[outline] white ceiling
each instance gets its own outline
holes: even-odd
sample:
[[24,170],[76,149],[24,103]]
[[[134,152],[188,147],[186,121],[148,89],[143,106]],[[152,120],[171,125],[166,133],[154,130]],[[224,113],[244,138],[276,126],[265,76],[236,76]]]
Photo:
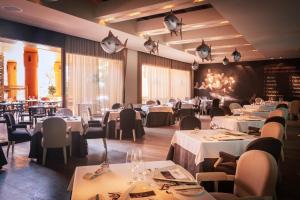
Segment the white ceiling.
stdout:
[[[203,1],[187,0],[149,0],[145,1],[137,0],[126,1],[122,0],[115,0],[103,1],[99,0],[79,1],[74,5],[65,0],[61,0],[49,5],[57,10],[24,0],[0,0],[0,6],[13,5],[24,10],[20,13],[1,10],[0,17],[11,20],[59,32],[98,41],[104,38],[110,29],[123,41],[128,38],[128,48],[139,51],[145,51],[143,44],[148,35],[161,42],[159,51],[161,56],[185,62],[194,62],[194,49],[200,44],[203,38],[212,48],[213,62],[221,62],[224,56],[230,57],[232,52],[236,47],[242,54],[242,60],[257,60],[273,58],[291,58],[300,57],[300,20],[298,16],[300,1],[290,0],[288,2],[263,0],[253,0],[249,1],[237,0],[207,0]],[[184,12],[175,15],[183,19],[183,40],[175,36],[171,37],[169,33],[162,24],[164,13],[171,9],[176,10],[185,9]],[[185,10],[196,6],[201,8],[193,10]],[[82,8],[78,2],[85,3]],[[88,8],[95,8],[87,13]],[[40,3],[40,0],[30,0]]]

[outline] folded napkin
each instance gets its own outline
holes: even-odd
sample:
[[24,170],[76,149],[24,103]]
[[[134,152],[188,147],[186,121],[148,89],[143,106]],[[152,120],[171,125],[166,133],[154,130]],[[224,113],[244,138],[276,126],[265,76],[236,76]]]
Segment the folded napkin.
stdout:
[[91,173],[87,173],[82,177],[87,180],[91,180],[98,177],[99,176],[110,171],[109,168],[109,164],[105,163],[101,163],[103,164],[100,164],[100,166],[95,172]]

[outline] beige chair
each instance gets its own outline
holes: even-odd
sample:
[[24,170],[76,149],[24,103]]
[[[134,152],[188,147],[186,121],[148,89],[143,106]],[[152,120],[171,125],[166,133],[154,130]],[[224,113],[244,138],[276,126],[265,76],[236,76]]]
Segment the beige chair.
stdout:
[[[203,181],[214,181],[216,186],[219,181],[234,181],[234,190],[233,194],[227,193],[221,193],[215,192],[210,194],[216,199],[219,200],[248,199],[258,199],[266,197],[270,199],[273,197],[277,198],[276,197],[275,189],[277,180],[277,175],[278,171],[277,164],[273,156],[266,152],[257,150],[246,151],[238,160],[236,174],[234,175],[228,175],[223,172],[215,172],[197,173],[196,176],[198,182],[200,183]],[[218,189],[217,187],[214,188]]]
[[61,148],[63,149],[64,163],[67,164],[67,162],[66,147],[69,146],[70,150],[70,157],[72,148],[71,143],[71,128],[66,129],[68,128],[67,127],[66,123],[62,118],[54,117],[46,119],[43,123],[42,134],[43,136],[41,146],[42,144],[43,150],[43,164],[44,166],[46,161],[47,149],[50,148]]
[[[281,141],[283,146],[283,137],[285,133],[285,130],[281,123],[275,122],[268,122],[270,123],[266,123],[261,129],[261,133],[260,137],[272,137]],[[281,153],[281,160],[284,161],[284,155],[283,148],[282,146]]]
[[67,116],[73,116],[73,114],[72,110],[71,110],[67,108],[61,108],[61,109],[57,111],[56,115]]
[[291,102],[289,106],[289,111],[291,121],[293,118],[294,120],[294,118],[296,115],[299,119],[300,105],[300,100],[295,100],[291,101]]
[[261,129],[261,137],[272,137],[277,139],[281,141],[283,140],[284,131],[284,127],[280,123],[276,122],[268,122],[270,123],[266,123]]
[[231,112],[235,109],[239,109],[243,107],[238,103],[230,103],[229,108]]
[[280,109],[276,109],[276,110],[271,111],[268,116],[269,118],[272,117],[277,116],[285,118],[285,112],[284,111]]

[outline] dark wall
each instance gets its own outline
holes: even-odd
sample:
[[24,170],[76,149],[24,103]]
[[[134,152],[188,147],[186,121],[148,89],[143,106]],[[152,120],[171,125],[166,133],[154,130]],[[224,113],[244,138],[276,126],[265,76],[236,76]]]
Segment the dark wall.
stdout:
[[59,47],[64,48],[65,42],[65,34],[60,33],[35,27],[23,24],[10,21],[2,19],[0,19],[0,37],[30,42],[35,43],[42,44]]
[[[225,66],[222,64],[205,64],[201,65],[194,75],[194,84],[203,82],[206,77],[208,69],[211,69],[211,72],[220,74],[224,72],[224,76],[232,76],[235,80],[233,91],[228,93],[228,95],[241,101],[244,100],[248,100],[255,92],[260,97],[267,99],[271,97],[275,100],[282,96],[285,100],[300,99],[300,59],[281,59],[279,60],[251,61],[247,62],[231,63]],[[194,89],[194,96],[200,96],[204,93],[211,90],[208,89],[204,90]]]

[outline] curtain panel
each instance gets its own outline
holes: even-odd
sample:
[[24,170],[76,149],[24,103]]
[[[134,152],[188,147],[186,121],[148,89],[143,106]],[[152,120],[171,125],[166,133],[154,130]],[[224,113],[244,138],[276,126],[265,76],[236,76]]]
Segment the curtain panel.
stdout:
[[[65,79],[66,94],[65,98],[66,106],[72,109],[74,113],[81,114],[79,106],[86,107],[91,107],[94,113],[102,112],[106,109],[110,108],[112,104],[118,102],[123,104],[125,97],[125,85],[127,50],[125,49],[119,53],[111,54],[106,54],[101,47],[99,42],[89,40],[71,36],[67,36],[65,43],[65,49],[66,55],[65,64],[66,62]],[[86,108],[82,109],[86,111]]]
[[[193,77],[191,66],[189,63],[186,63],[148,54],[149,53],[138,52],[138,78],[137,76],[138,82],[138,103],[142,103],[145,96],[145,92],[143,98],[143,84],[147,84],[147,88],[151,91],[150,93],[154,94],[158,94],[162,92],[155,91],[154,87],[150,85],[150,80],[155,79],[154,83],[159,82],[158,78],[164,77],[164,80],[159,80],[164,82],[160,89],[164,91],[167,86],[168,88],[168,96],[173,98],[173,95],[178,95],[179,93],[183,94],[184,93],[190,96],[193,95],[192,83]],[[177,86],[181,85],[186,84],[188,88],[189,92],[184,92],[182,91],[178,93],[175,88],[179,88]],[[158,73],[160,72],[162,73],[166,71],[158,68],[166,68],[169,70],[169,74],[168,81],[166,81],[166,76]],[[153,75],[156,74],[157,78],[150,77],[151,75],[148,76],[146,81],[143,82],[143,76],[146,77],[145,71],[147,71]],[[166,98],[166,93],[160,97],[162,98]],[[144,75],[142,65],[147,66],[144,70]],[[189,79],[189,83],[186,83],[187,78]],[[184,77],[180,78],[181,74]],[[150,98],[153,95],[149,94]],[[154,70],[155,67],[159,69]],[[181,71],[187,71],[184,73]]]

